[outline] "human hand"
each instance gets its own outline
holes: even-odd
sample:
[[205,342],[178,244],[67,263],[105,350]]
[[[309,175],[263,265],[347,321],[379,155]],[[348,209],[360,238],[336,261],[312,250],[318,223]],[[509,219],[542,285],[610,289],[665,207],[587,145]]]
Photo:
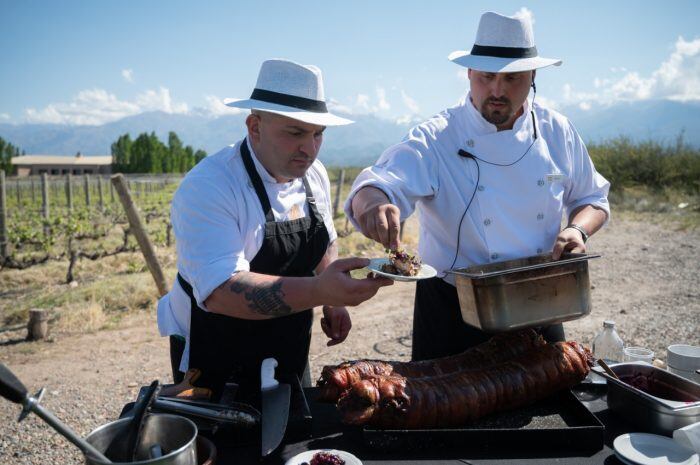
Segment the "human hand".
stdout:
[[331,339],[327,342],[327,346],[331,346],[342,343],[346,338],[352,326],[350,315],[345,307],[337,307],[323,306],[323,318],[320,319],[322,331]]
[[333,261],[317,276],[314,291],[315,301],[320,305],[340,307],[349,306],[356,306],[374,296],[380,287],[392,285],[393,281],[387,278],[371,276],[361,279],[355,279],[351,277],[349,272],[354,269],[359,269],[365,267],[369,264],[369,260],[362,258],[347,258]]
[[553,260],[558,260],[564,252],[579,253],[586,253],[586,247],[583,241],[583,236],[581,232],[574,228],[564,228],[558,235],[555,241],[552,254]]
[[392,249],[398,249],[400,245],[400,209],[395,205],[390,203],[389,199],[380,189],[369,186],[359,190],[353,199],[353,215],[360,227],[361,232],[367,237],[381,243],[385,248]]

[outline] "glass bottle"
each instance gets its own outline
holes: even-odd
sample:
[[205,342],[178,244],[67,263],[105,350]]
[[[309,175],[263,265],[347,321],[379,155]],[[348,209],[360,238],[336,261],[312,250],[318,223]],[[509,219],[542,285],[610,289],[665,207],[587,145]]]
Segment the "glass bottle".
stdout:
[[615,363],[623,361],[623,341],[619,336],[615,329],[615,322],[607,319],[603,324],[603,330],[597,334],[593,341],[592,345],[594,357],[597,359],[602,359],[607,363]]

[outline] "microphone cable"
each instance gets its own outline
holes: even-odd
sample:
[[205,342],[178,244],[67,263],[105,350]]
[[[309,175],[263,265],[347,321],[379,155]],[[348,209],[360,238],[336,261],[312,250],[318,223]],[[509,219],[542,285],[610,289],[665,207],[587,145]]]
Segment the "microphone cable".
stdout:
[[468,159],[472,159],[476,165],[477,171],[477,177],[474,189],[460,220],[457,235],[457,244],[453,261],[449,269],[452,270],[456,262],[459,252],[461,237],[461,228],[465,217],[473,201],[480,182],[480,169],[479,162],[495,166],[504,167],[511,166],[521,161],[530,150],[538,138],[537,128],[534,111],[534,102],[536,95],[536,87],[533,79],[531,86],[534,91],[532,103],[531,113],[533,125],[533,141],[524,153],[517,159],[510,163],[502,164],[486,161],[461,148],[458,152],[458,156]]

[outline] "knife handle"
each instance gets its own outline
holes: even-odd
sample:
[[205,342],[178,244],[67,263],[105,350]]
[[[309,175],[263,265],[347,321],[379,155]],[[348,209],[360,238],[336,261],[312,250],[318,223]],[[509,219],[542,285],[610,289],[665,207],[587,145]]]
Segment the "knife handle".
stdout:
[[4,364],[0,363],[0,395],[10,401],[16,403],[23,403],[27,395],[27,389],[19,379]]
[[276,388],[280,384],[275,378],[275,368],[279,365],[275,358],[267,358],[262,361],[261,367],[261,386],[262,390],[267,390]]

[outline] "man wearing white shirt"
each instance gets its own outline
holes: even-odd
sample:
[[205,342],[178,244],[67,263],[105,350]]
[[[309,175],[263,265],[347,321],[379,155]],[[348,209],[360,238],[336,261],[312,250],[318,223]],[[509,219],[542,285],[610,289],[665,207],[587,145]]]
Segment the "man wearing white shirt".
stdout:
[[[215,399],[221,396],[227,379],[235,381],[244,397],[253,402],[260,389],[260,366],[263,359],[273,357],[278,361],[277,374],[302,376],[308,359],[313,307],[323,306],[322,328],[332,345],[343,342],[352,324],[345,306],[357,305],[373,296],[381,286],[392,284],[390,280],[376,278],[352,279],[348,271],[366,266],[369,260],[357,258],[337,260],[336,235],[331,212],[330,185],[325,168],[317,159],[325,127],[352,123],[327,112],[320,69],[283,60],[268,60],[262,64],[255,89],[249,99],[227,101],[229,106],[252,109],[246,121],[248,133],[246,138],[201,161],[183,180],[173,199],[171,217],[177,241],[178,275],[172,291],[158,303],[158,322],[161,334],[171,336],[174,371],[196,368],[202,372],[196,386],[211,388]],[[185,337],[180,360],[177,341],[174,336]]]
[[[538,57],[529,20],[504,16],[489,12],[481,16],[475,44],[470,52],[454,52],[449,59],[469,69],[470,92],[460,103],[411,129],[404,141],[386,150],[375,165],[364,170],[356,179],[345,207],[348,218],[367,236],[390,248],[398,248],[400,223],[417,210],[420,222],[419,253],[424,262],[442,271],[550,252],[555,260],[564,252],[584,252],[586,240],[606,222],[609,215],[607,196],[609,184],[595,169],[580,137],[569,121],[559,113],[527,101],[530,88],[535,89],[535,70],[552,65],[560,65],[562,61]],[[412,359],[423,360],[454,354],[486,340],[491,336],[463,323],[453,277],[442,273],[441,277],[418,282],[414,310]],[[542,329],[546,340],[559,340],[564,338],[562,325]],[[560,228],[563,214],[568,218],[567,227]]]

